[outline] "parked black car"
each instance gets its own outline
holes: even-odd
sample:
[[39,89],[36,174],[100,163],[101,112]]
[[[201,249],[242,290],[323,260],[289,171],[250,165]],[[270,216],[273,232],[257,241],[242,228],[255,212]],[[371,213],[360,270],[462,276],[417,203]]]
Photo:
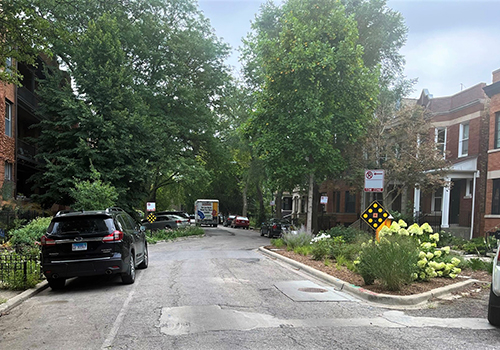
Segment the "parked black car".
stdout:
[[148,249],[144,229],[133,218],[120,208],[115,207],[100,211],[58,212],[52,220],[45,235],[41,238],[42,257],[41,262],[43,272],[52,290],[64,288],[66,279],[72,277],[108,274],[120,274],[123,283],[128,284],[135,283],[135,268],[148,268]]
[[289,221],[281,219],[273,218],[261,224],[261,236],[267,235],[270,238],[276,237],[280,237],[283,233],[288,231],[291,229],[291,225]]

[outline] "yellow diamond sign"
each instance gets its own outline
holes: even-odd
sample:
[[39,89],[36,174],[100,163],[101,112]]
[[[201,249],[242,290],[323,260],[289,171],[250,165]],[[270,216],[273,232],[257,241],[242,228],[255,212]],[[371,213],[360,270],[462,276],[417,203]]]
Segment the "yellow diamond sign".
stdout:
[[152,223],[156,220],[156,216],[152,213],[151,213],[147,216],[147,220],[151,223]]
[[376,201],[375,201],[361,214],[361,218],[369,225],[376,230],[383,224],[385,220],[389,218],[390,214]]

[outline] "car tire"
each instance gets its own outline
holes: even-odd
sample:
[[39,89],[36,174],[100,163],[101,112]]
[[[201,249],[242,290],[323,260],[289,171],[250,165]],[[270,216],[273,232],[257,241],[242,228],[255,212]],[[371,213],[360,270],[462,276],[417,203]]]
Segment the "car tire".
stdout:
[[138,266],[139,269],[146,269],[148,266],[149,262],[148,247],[146,243],[144,246],[144,253],[143,260]]
[[122,273],[121,278],[123,283],[126,284],[133,284],[135,281],[135,261],[134,254],[132,251],[130,254],[129,264],[128,268],[126,272]]
[[52,290],[60,290],[64,288],[65,286],[66,279],[64,278],[56,278],[58,279],[49,278],[47,281]]
[[500,327],[500,296],[496,296],[490,288],[490,294],[488,306],[488,319],[489,323],[493,325],[493,326]]

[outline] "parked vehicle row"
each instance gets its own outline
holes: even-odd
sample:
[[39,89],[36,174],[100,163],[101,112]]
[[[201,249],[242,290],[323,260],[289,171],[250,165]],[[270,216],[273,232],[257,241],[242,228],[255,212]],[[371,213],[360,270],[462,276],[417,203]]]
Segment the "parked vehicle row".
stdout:
[[155,221],[151,222],[146,219],[142,220],[142,224],[144,225],[147,230],[151,230],[153,231],[165,229],[173,229],[184,228],[190,225],[190,219],[176,215],[170,214],[164,214],[161,212],[155,214],[156,218]]

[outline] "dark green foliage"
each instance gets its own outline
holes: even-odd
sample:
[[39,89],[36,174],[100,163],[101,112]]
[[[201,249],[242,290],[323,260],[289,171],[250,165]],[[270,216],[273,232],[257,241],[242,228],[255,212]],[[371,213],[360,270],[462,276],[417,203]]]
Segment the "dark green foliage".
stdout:
[[190,226],[183,229],[179,229],[173,230],[172,229],[152,231],[147,231],[147,242],[151,244],[155,244],[159,241],[165,241],[172,240],[179,237],[184,237],[198,235],[203,235],[204,231],[202,228],[194,226]]
[[347,227],[338,225],[333,227],[329,230],[324,233],[332,237],[342,237],[345,242],[348,243],[366,241],[374,236],[366,232],[353,227]]
[[17,253],[29,253],[33,251],[38,252],[38,247],[35,242],[39,242],[41,237],[45,234],[49,225],[51,221],[51,217],[47,217],[43,218],[38,218],[33,220],[25,226],[15,229],[9,233],[11,238],[10,239],[11,246],[15,247]]
[[403,284],[411,283],[414,279],[413,274],[417,272],[417,265],[419,249],[417,243],[411,237],[399,236],[392,236],[382,239],[380,243],[375,242],[371,242],[363,246],[359,258],[358,270],[366,284],[372,284],[376,278],[384,287],[392,291],[399,290]]

